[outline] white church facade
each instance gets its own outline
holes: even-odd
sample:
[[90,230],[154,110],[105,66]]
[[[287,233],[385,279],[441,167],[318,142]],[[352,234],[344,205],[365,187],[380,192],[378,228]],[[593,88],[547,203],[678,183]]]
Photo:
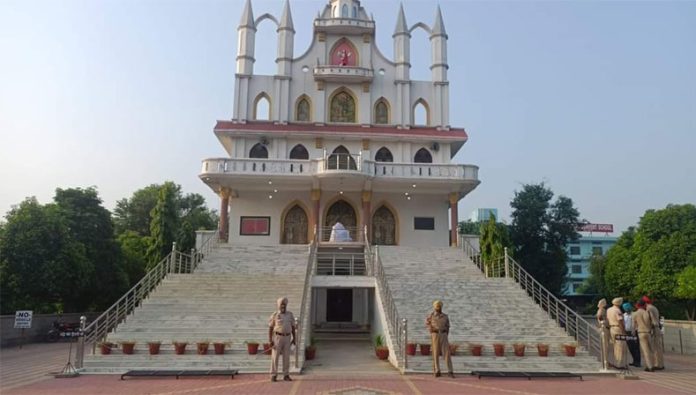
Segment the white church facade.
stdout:
[[[468,139],[465,129],[450,127],[447,36],[439,6],[432,25],[420,22],[409,27],[401,7],[393,35],[394,59],[387,59],[376,46],[375,23],[357,0],[331,0],[313,21],[313,38],[307,50],[298,56],[295,52],[294,29],[290,4],[286,1],[279,19],[267,13],[255,18],[250,0],[246,2],[238,29],[234,106],[231,119],[218,121],[213,131],[229,156],[204,159],[200,179],[220,196],[220,239],[231,244],[308,244],[313,240],[326,244],[346,242],[361,244],[417,246],[439,246],[456,245],[457,203],[479,184],[477,166],[452,163],[452,159]],[[259,23],[275,23],[277,27],[277,71],[275,75],[254,75],[254,55],[260,49],[255,36]],[[415,82],[409,77],[411,32],[420,27],[430,35],[432,80]],[[426,115],[418,123],[416,111],[423,111]],[[337,225],[345,229],[343,236],[336,233]]]

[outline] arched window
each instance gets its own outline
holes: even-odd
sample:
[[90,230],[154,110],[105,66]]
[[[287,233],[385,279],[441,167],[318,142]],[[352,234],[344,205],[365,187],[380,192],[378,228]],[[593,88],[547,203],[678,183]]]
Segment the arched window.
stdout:
[[375,156],[375,161],[380,162],[393,162],[393,156],[389,149],[385,148],[387,147],[381,147],[377,152]]
[[270,99],[266,93],[262,93],[257,96],[254,102],[254,120],[270,120]]
[[337,11],[337,7],[335,6],[333,6],[332,12],[332,16],[335,18],[339,17],[338,16]]
[[416,153],[414,157],[414,162],[417,163],[432,163],[432,157],[430,153],[427,149],[423,148],[420,148]]
[[296,121],[307,122],[311,121],[310,112],[310,105],[309,101],[306,97],[302,97],[297,103],[296,108]]
[[251,149],[249,153],[249,158],[268,158],[268,152],[267,148],[263,145],[259,143],[256,143]]
[[356,123],[356,104],[352,95],[345,91],[336,92],[331,99],[330,106],[330,122],[337,122]]
[[429,108],[427,102],[422,99],[418,99],[414,105],[413,110],[413,125],[430,125],[429,112]]
[[375,124],[389,124],[389,108],[387,103],[385,99],[380,99],[375,106]]
[[349,10],[347,5],[345,3],[342,7],[341,16],[343,18],[348,18],[349,16]]
[[353,6],[352,11],[352,18],[357,18],[357,7],[355,6]]
[[356,162],[350,154],[350,153],[343,145],[337,147],[329,157],[328,160],[328,170],[357,170]]
[[299,144],[294,147],[293,148],[290,153],[290,159],[307,160],[309,159],[309,154],[307,150],[302,144]]

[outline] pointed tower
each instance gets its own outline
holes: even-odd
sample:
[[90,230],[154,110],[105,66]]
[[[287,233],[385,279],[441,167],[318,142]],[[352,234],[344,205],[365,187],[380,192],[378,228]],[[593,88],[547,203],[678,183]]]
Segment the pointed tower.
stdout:
[[411,37],[406,20],[403,5],[404,4],[400,4],[399,12],[397,18],[396,26],[393,34],[395,71],[396,97],[397,101],[395,109],[394,120],[400,125],[405,126],[409,126],[411,122],[410,109],[410,41]]
[[236,78],[233,114],[233,118],[245,122],[248,118],[248,100],[247,100],[249,85],[249,81],[252,77],[253,71],[255,44],[255,37],[256,29],[250,0],[246,1],[238,29],[237,59]]
[[294,45],[294,38],[295,32],[290,7],[289,0],[285,0],[283,11],[279,23],[277,31],[278,35],[278,43],[276,63],[277,63],[277,76],[282,76],[274,80],[276,98],[272,113],[278,114],[272,118],[284,123],[289,121],[291,112],[290,106],[290,78],[292,74],[292,68]]
[[449,128],[449,85],[447,77],[448,64],[447,59],[447,36],[440,7],[438,4],[435,19],[430,37],[431,45],[432,60],[431,69],[432,72],[434,107],[432,123],[442,128]]

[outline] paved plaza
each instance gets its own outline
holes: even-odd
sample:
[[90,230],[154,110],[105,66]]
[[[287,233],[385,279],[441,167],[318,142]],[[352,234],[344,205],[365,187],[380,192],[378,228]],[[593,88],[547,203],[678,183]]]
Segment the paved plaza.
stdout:
[[[269,382],[267,375],[255,374],[240,375],[233,379],[186,378],[128,379],[122,381],[118,375],[86,375],[70,379],[55,379],[48,373],[59,371],[66,362],[68,345],[64,343],[54,344],[34,344],[26,346],[21,350],[16,348],[2,349],[1,379],[0,394],[5,395],[92,395],[101,394],[164,395],[187,394],[338,394],[342,395],[375,394],[540,394],[696,394],[696,357],[666,354],[667,370],[655,373],[637,372],[640,380],[621,380],[610,377],[586,376],[583,381],[575,379],[539,379],[530,381],[517,379],[480,379],[465,375],[459,375],[454,379],[433,377],[428,375],[400,375],[385,363],[375,365],[376,359],[361,361],[356,359],[340,361],[341,352],[336,353],[337,359],[321,353],[313,365],[302,376],[294,376],[294,382]],[[350,365],[343,372],[340,368],[340,362]]]

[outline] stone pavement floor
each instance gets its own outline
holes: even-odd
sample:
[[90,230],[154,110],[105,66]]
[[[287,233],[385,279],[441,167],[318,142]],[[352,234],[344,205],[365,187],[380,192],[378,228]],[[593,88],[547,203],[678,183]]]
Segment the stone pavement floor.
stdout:
[[67,343],[30,345],[23,350],[3,349],[1,355],[0,395],[113,395],[117,394],[154,395],[198,394],[202,395],[225,394],[307,394],[334,395],[439,394],[519,394],[530,395],[565,394],[622,394],[641,395],[696,394],[696,357],[669,354],[666,358],[667,370],[653,373],[633,371],[640,376],[640,380],[621,380],[610,377],[586,376],[583,381],[575,379],[538,379],[534,380],[477,378],[467,375],[458,375],[455,379],[445,378],[435,378],[429,375],[401,375],[387,365],[374,364],[374,359],[361,371],[356,364],[363,364],[358,358],[346,362],[354,366],[342,371],[337,368],[337,360],[331,358],[317,359],[317,363],[305,374],[296,376],[292,382],[270,382],[267,374],[248,374],[238,376],[234,379],[224,378],[183,378],[127,379],[122,381],[118,375],[86,375],[70,379],[55,379],[46,373],[60,371],[67,358]]

